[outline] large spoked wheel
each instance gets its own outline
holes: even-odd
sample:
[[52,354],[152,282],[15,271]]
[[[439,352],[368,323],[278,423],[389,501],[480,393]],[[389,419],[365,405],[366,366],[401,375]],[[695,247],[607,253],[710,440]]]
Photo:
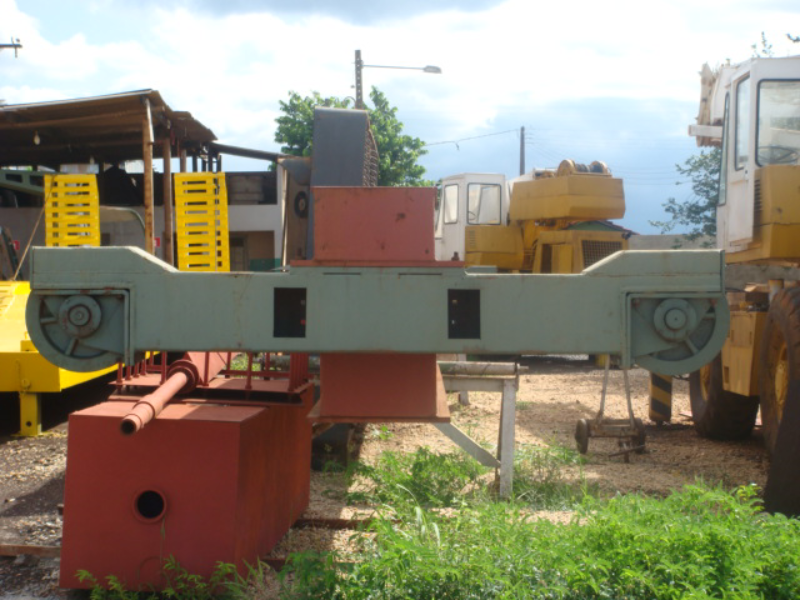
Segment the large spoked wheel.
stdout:
[[772,455],[777,439],[778,431],[787,399],[787,395],[790,381],[800,379],[800,288],[784,289],[777,294],[771,303],[763,333],[760,360],[760,378],[759,385],[762,426],[767,451]]
[[30,338],[42,356],[54,364],[69,370],[79,372],[89,372],[110,367],[122,359],[121,335],[109,335],[112,330],[123,331],[121,322],[123,301],[113,294],[93,297],[88,295],[42,295],[34,293],[29,296],[26,307],[26,321]]
[[753,396],[743,396],[723,389],[722,364],[719,354],[712,362],[691,374],[689,380],[691,408],[695,429],[703,437],[722,440],[737,440],[745,438],[750,435],[754,427],[759,405],[758,398]]
[[715,298],[697,299],[656,299],[650,302],[641,301],[638,308],[634,310],[634,316],[641,316],[645,322],[652,323],[657,334],[670,345],[662,350],[636,357],[636,361],[638,365],[652,372],[664,375],[681,375],[689,372],[699,364],[711,362],[727,336],[730,322],[725,296]]

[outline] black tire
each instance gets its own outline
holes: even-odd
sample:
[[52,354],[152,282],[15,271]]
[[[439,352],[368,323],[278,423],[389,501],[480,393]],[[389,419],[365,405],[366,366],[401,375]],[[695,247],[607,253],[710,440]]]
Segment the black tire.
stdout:
[[721,356],[718,355],[712,362],[699,370],[690,374],[689,385],[691,408],[695,428],[700,436],[720,440],[740,440],[749,436],[754,428],[759,406],[758,397],[740,395],[723,389],[722,367]]
[[769,454],[773,453],[784,408],[789,382],[800,379],[800,288],[789,288],[779,292],[771,302],[763,332],[759,362],[760,372],[759,385],[762,427],[765,446]]

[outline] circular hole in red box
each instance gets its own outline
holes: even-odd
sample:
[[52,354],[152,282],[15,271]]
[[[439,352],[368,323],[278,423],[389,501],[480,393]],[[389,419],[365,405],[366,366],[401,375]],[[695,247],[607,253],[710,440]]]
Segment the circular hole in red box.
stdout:
[[166,510],[166,500],[164,496],[161,492],[154,490],[145,490],[138,494],[134,503],[134,508],[136,516],[148,522],[154,521],[160,519],[164,514]]

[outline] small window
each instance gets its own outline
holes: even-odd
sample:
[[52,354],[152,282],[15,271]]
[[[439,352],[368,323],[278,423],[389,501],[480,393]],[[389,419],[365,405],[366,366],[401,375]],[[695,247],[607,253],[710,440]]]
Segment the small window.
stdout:
[[468,189],[468,216],[467,223],[473,225],[499,225],[501,222],[501,186],[496,184],[469,184]]
[[800,80],[766,80],[759,83],[758,98],[758,115],[756,140],[757,154],[756,159],[760,166],[779,164],[800,165],[800,101]]
[[749,125],[750,105],[750,81],[749,77],[739,83],[736,90],[736,125],[735,158],[735,168],[739,170],[747,166],[749,149],[749,133],[750,129]]
[[453,224],[458,222],[458,188],[457,184],[453,184],[447,185],[443,188],[443,198],[444,224]]

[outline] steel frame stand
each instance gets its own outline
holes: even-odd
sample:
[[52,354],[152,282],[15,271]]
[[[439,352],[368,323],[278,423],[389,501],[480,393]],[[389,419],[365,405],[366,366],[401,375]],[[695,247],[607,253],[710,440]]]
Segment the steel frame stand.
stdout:
[[612,419],[604,417],[610,365],[611,361],[609,356],[605,362],[604,375],[600,407],[598,412],[593,420],[581,419],[577,422],[574,436],[577,443],[579,452],[583,454],[587,453],[590,438],[609,437],[617,438],[620,450],[609,456],[617,456],[622,455],[626,463],[630,461],[630,452],[643,453],[645,449],[646,436],[644,426],[641,420],[634,417],[632,405],[628,369],[622,369],[623,374],[628,417],[621,419]]
[[515,438],[516,393],[519,387],[519,371],[517,363],[439,362],[446,391],[462,393],[472,391],[498,392],[502,394],[498,441],[497,457],[492,454],[451,423],[434,423],[436,428],[483,465],[495,469],[495,480],[498,486],[498,496],[503,499],[510,498],[513,485],[513,469]]
[[42,421],[41,394],[19,391],[20,421],[20,430],[17,435],[23,437],[34,437],[40,435],[42,431]]

